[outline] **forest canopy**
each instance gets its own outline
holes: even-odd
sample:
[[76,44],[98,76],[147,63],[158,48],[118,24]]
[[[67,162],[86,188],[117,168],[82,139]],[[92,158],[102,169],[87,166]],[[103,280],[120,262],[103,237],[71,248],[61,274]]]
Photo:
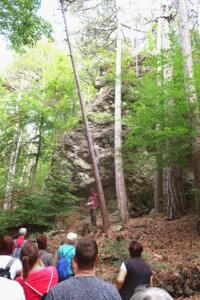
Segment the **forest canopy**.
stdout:
[[51,25],[46,21],[37,15],[37,12],[40,6],[41,2],[40,0],[16,0],[12,1],[10,0],[0,1],[0,34],[8,38],[12,47],[16,50],[18,50],[27,45],[29,46],[33,46],[37,40],[42,39],[40,38],[44,35],[50,38],[51,36]]

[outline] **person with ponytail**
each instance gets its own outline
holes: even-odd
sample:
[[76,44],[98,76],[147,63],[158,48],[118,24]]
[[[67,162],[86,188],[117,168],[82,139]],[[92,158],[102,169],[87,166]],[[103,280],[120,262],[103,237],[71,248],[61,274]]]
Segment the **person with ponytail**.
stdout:
[[21,285],[23,287],[26,298],[26,300],[35,300],[44,299],[46,294],[54,285],[58,283],[58,275],[55,267],[51,266],[46,268],[41,260],[40,261],[38,248],[34,242],[30,242],[25,244],[22,249],[20,255],[20,259],[22,263],[23,269],[22,276],[15,278]]

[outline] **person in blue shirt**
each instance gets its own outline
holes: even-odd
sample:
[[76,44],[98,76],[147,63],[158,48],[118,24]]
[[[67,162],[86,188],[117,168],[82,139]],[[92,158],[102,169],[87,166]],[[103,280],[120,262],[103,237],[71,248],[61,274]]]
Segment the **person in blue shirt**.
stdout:
[[77,234],[72,232],[69,232],[67,235],[66,239],[66,243],[62,244],[59,248],[57,252],[57,256],[56,260],[57,262],[64,256],[67,261],[67,265],[69,266],[68,274],[68,278],[74,276],[74,272],[72,266],[72,261],[75,254],[75,247],[77,240]]
[[76,252],[73,260],[73,264],[75,272],[75,276],[68,279],[58,284],[50,290],[45,299],[48,300],[112,300],[122,300],[116,288],[111,284],[96,276],[96,265],[98,262],[98,246],[96,241],[86,238],[81,238],[78,242],[76,246]]

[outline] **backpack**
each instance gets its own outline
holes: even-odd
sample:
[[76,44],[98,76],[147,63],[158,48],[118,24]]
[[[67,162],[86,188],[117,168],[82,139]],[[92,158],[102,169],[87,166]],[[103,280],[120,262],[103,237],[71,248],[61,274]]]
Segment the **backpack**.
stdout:
[[15,258],[11,257],[11,258],[7,264],[4,268],[0,268],[0,277],[5,277],[3,278],[11,279],[10,269],[15,260]]
[[22,247],[18,247],[16,241],[17,240],[14,240],[15,248],[12,254],[12,257],[17,258],[21,257],[20,256],[21,249],[25,243],[27,241],[25,240],[24,240],[21,246]]
[[[27,286],[37,294],[42,297],[40,297],[40,300],[44,300],[46,297],[49,291],[52,281],[53,277],[53,272],[51,267],[50,269],[51,273],[51,277],[47,288],[46,292],[42,294],[43,293],[41,293],[36,289],[24,280],[23,281],[26,286]],[[22,276],[21,278],[23,279]]]
[[58,274],[59,282],[64,280],[68,278],[70,274],[69,275],[70,264],[67,260],[66,258],[69,253],[70,253],[72,249],[71,249],[64,255],[63,251],[63,247],[62,249],[61,257],[58,261],[56,267]]

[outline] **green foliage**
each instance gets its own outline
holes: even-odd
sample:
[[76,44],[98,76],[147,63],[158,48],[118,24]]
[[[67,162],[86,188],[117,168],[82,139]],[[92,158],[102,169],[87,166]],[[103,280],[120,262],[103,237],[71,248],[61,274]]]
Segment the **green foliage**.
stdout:
[[101,121],[103,122],[108,121],[112,121],[113,119],[113,115],[110,113],[106,112],[102,112],[96,113],[96,112],[94,113],[88,113],[88,117],[89,121],[101,122]]
[[[150,156],[155,157],[159,151],[162,155],[165,163],[176,162],[184,163],[187,153],[190,153],[191,139],[193,134],[188,116],[188,107],[185,93],[184,84],[183,59],[179,45],[175,43],[170,51],[163,51],[160,56],[152,56],[145,60],[143,67],[146,71],[139,80],[134,80],[135,89],[132,100],[130,96],[127,99],[130,112],[126,119],[129,130],[125,145],[126,149],[130,154],[128,159],[135,161],[137,160],[136,155],[140,152],[142,161],[149,160]],[[164,72],[168,72],[169,68],[173,69],[172,76],[168,81],[164,77]]]
[[193,64],[194,74],[194,80],[196,92],[198,97],[198,102],[200,98],[200,61],[199,57],[200,53],[200,38],[198,33],[194,32],[193,35],[193,41],[194,39],[193,45],[194,43],[193,52],[193,60],[194,66]]
[[[82,80],[83,86],[84,88],[84,82],[87,86],[91,84],[94,88],[95,84],[95,80],[98,78],[103,78],[103,79],[106,83],[107,84],[112,84],[115,80],[115,52],[107,49],[102,48],[98,48],[98,55],[94,55],[94,53],[92,52],[85,55],[81,52],[80,58],[82,61],[81,63],[82,67],[80,73],[80,77]],[[90,94],[89,101],[95,95],[96,91],[97,90],[92,90],[92,93]],[[106,74],[102,75],[101,74],[101,70]]]
[[110,239],[108,240],[107,241],[106,246],[102,249],[103,253],[108,254],[112,254],[115,258],[113,261],[113,263],[118,265],[118,267],[121,263],[123,261],[129,257],[128,249],[128,245],[127,241],[123,240]]
[[65,1],[72,4],[70,5],[71,13],[75,13],[81,22],[82,26],[81,35],[78,36],[82,54],[85,56],[89,54],[93,54],[93,57],[98,56],[99,50],[104,49],[113,50],[115,46],[114,39],[115,41],[116,17],[116,9],[114,1],[105,1],[100,4],[102,5],[91,5],[86,1]]
[[152,268],[154,271],[165,270],[173,271],[174,269],[172,266],[166,263],[153,263],[155,264],[151,264]]
[[57,194],[49,192],[34,192],[30,193],[30,191],[18,199],[16,204],[16,208],[11,211],[0,211],[0,231],[3,232],[9,231],[9,229],[19,227],[22,225],[31,226],[35,225],[45,227],[50,230],[54,223],[53,223],[55,216],[62,215],[64,211],[66,215],[72,214],[74,210],[74,206],[78,203],[79,199],[75,197],[68,193]]
[[[36,174],[33,186],[40,188],[44,187],[45,179],[50,170],[50,168],[54,144],[64,131],[75,126],[79,119],[79,105],[77,102],[76,89],[71,64],[69,57],[60,50],[56,48],[53,44],[39,42],[36,47],[17,57],[13,65],[9,68],[5,78],[2,79],[2,83],[0,91],[1,99],[0,115],[1,115],[0,147],[1,151],[0,155],[2,162],[0,169],[1,174],[5,174],[5,180],[1,181],[2,187],[1,191],[5,192],[6,178],[10,156],[14,148],[14,137],[19,127],[22,132],[22,142],[20,146],[20,151],[17,163],[16,173],[14,183],[14,188],[20,188],[25,185],[30,186],[34,171]],[[36,167],[34,167],[37,155],[39,159]],[[37,167],[36,171],[33,170]]]
[[5,0],[0,2],[0,33],[4,35],[8,38],[10,42],[12,47],[16,50],[22,49],[22,46],[29,45],[33,46],[37,40],[41,39],[42,35],[49,37],[51,36],[51,28],[50,24],[37,15],[36,14],[40,6],[41,0]]

